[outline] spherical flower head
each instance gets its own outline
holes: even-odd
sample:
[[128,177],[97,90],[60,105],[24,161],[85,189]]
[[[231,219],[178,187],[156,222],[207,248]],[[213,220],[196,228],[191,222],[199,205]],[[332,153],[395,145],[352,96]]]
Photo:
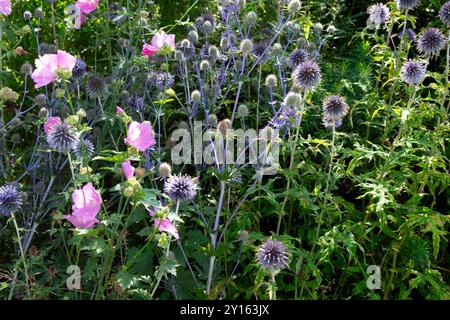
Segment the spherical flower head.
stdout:
[[84,159],[82,158],[87,157],[88,159],[92,157],[94,153],[94,146],[90,140],[86,139],[80,140],[82,139],[77,139],[74,144],[72,148],[72,149],[75,154],[79,159]]
[[0,0],[0,13],[6,15],[6,16],[10,15],[12,10],[11,9],[11,1],[9,0]]
[[400,72],[402,79],[405,83],[412,85],[416,85],[420,84],[423,79],[425,75],[426,70],[425,66],[422,62],[415,60],[411,60],[406,61],[403,65]]
[[383,4],[379,3],[373,5],[368,8],[367,12],[370,16],[369,17],[370,22],[376,25],[377,26],[379,26],[383,24],[388,20],[390,15],[390,11],[388,7]]
[[186,175],[171,175],[166,181],[164,187],[164,191],[171,199],[175,201],[180,200],[180,201],[187,200],[192,200],[196,195],[197,185],[190,176]]
[[240,50],[245,54],[247,54],[251,52],[253,47],[253,42],[249,39],[243,39],[240,45]]
[[155,145],[155,135],[152,127],[150,122],[146,121],[141,123],[133,121],[129,124],[127,138],[125,139],[125,143],[137,149],[142,152]]
[[349,108],[343,97],[337,95],[333,95],[326,98],[325,99],[323,103],[323,110],[324,114],[327,118],[336,119],[341,119],[346,116],[349,110]]
[[0,215],[4,216],[8,216],[12,213],[18,211],[21,207],[23,203],[21,195],[19,191],[14,186],[10,185],[5,185],[0,187]]
[[419,51],[423,54],[430,55],[436,55],[445,47],[446,43],[446,39],[443,33],[439,29],[435,28],[428,28],[419,34],[417,41],[417,47]]
[[85,62],[81,59],[77,58],[76,61],[76,63],[72,71],[72,77],[76,79],[81,79],[86,72],[87,70],[87,66]]
[[301,103],[302,100],[300,95],[297,93],[293,92],[289,92],[284,99],[283,102],[284,107],[292,107],[296,108],[300,107]]
[[259,264],[265,269],[270,272],[277,271],[285,268],[288,262],[288,258],[287,247],[280,241],[276,240],[268,239],[259,247],[256,255],[256,259]]
[[76,4],[75,4],[80,10],[83,14],[88,14],[92,12],[97,8],[99,4],[99,0],[77,0]]
[[47,141],[50,147],[51,147],[62,153],[68,152],[74,148],[75,144],[79,139],[73,127],[66,123],[55,123],[48,132],[47,137]]
[[268,47],[270,43],[267,41],[260,41],[253,46],[252,53],[259,63],[263,63],[263,64],[267,62],[270,56],[269,54],[270,52],[268,49]]
[[210,68],[210,64],[208,60],[203,60],[200,62],[199,69],[202,71],[208,71]]
[[252,26],[256,24],[258,19],[257,14],[253,11],[249,11],[251,12],[248,12],[245,18],[245,24],[248,26]]
[[291,0],[288,5],[288,11],[293,14],[299,11],[301,7],[301,1],[297,0]]
[[450,26],[450,1],[448,1],[442,6],[439,12],[439,17],[442,22],[448,26]]
[[87,82],[86,85],[86,91],[89,97],[93,98],[93,99],[104,96],[108,91],[108,86],[104,78],[96,75],[90,77]]
[[270,87],[268,88],[273,88],[277,87],[277,76],[273,74],[271,74],[267,76],[265,80],[265,86]]
[[301,87],[305,90],[312,88],[318,85],[321,77],[320,67],[314,62],[310,60],[307,60],[299,65],[295,70],[293,74],[294,83]]
[[201,99],[201,95],[200,91],[196,90],[194,90],[191,94],[191,101],[195,103],[200,103]]
[[289,56],[288,65],[293,69],[300,65],[302,63],[306,61],[309,57],[308,53],[304,50],[300,48],[298,48],[291,52],[291,53]]
[[67,75],[71,75],[72,70],[75,66],[76,62],[76,58],[68,53],[59,49],[56,54],[46,54],[38,59],[35,60],[36,69],[34,71],[31,76],[35,83],[35,87],[38,88],[45,86],[56,80],[58,76],[63,74]]
[[396,4],[398,9],[403,10],[410,10],[414,8],[419,4],[419,0],[395,0]]
[[64,218],[71,222],[76,228],[83,229],[87,229],[92,228],[95,224],[99,222],[96,217],[100,210],[102,201],[100,193],[93,187],[92,183],[88,183],[80,190],[75,190],[72,196],[73,205],[72,208],[72,215],[64,215]]
[[245,117],[249,115],[249,110],[247,106],[243,104],[240,104],[238,108],[237,113],[239,118]]
[[197,29],[204,33],[206,35],[210,33],[214,30],[215,26],[215,20],[211,12],[208,11],[205,13],[196,20],[196,25]]
[[126,161],[121,164],[124,175],[127,180],[131,179],[134,177],[135,169],[131,164],[130,160]]
[[171,175],[171,167],[168,163],[164,162],[160,164],[159,169],[159,176],[165,178],[170,177]]
[[149,57],[155,54],[165,55],[171,52],[175,49],[175,34],[167,34],[163,31],[158,31],[153,37],[150,44],[144,44],[141,54],[145,56]]

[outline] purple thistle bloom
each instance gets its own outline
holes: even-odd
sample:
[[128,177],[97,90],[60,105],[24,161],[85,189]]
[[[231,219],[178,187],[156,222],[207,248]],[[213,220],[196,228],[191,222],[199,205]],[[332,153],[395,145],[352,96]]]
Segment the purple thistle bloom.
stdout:
[[291,53],[289,56],[288,65],[293,69],[300,65],[302,63],[306,61],[309,57],[308,53],[304,50],[300,48],[298,48],[291,52]]
[[439,29],[435,28],[428,28],[419,34],[417,42],[417,47],[419,51],[423,54],[437,55],[445,46],[446,42],[446,39],[443,33]]
[[63,122],[64,123],[59,123],[54,125],[47,135],[47,141],[50,147],[55,149],[63,153],[67,152],[74,148],[75,145],[79,139],[76,134],[74,129],[69,125]]
[[196,195],[197,186],[189,175],[173,175],[168,178],[165,183],[164,188],[164,192],[173,200],[180,200],[180,201],[193,199]]
[[349,108],[343,97],[337,95],[333,95],[326,98],[323,103],[323,109],[324,115],[328,120],[328,118],[333,119],[341,119],[347,115]]
[[411,60],[406,61],[403,65],[400,72],[402,79],[405,83],[412,85],[417,85],[421,82],[424,77],[426,71],[425,66],[424,64],[419,61],[409,59]]
[[293,76],[294,82],[301,87],[307,90],[313,87],[317,86],[320,80],[321,74],[319,66],[315,62],[308,60],[299,65],[294,71]]
[[211,12],[207,11],[201,16],[196,20],[196,25],[197,29],[204,33],[206,35],[210,33],[214,30],[215,26],[215,20]]
[[390,11],[388,7],[383,4],[379,3],[373,5],[368,8],[367,12],[370,16],[369,17],[369,21],[377,26],[379,26],[383,24],[388,20],[390,15]]
[[276,240],[268,239],[259,247],[256,255],[256,259],[259,264],[265,269],[270,272],[278,270],[285,268],[288,262],[288,258],[287,249],[285,245],[280,241]]
[[94,153],[94,147],[91,141],[87,139],[83,139],[83,144],[81,143],[82,139],[77,139],[74,144],[73,146],[73,150],[76,156],[81,159],[86,155],[87,158],[91,158]]
[[252,53],[257,60],[258,58],[259,63],[261,63],[263,64],[267,62],[269,57],[269,50],[266,48],[268,47],[270,43],[267,41],[262,41],[255,44],[254,45],[252,51]]
[[87,70],[87,66],[85,62],[81,59],[77,58],[76,61],[76,63],[73,69],[72,70],[72,78],[77,79],[77,80],[82,78],[86,72]]
[[151,85],[161,91],[165,89],[170,88],[173,86],[174,82],[174,77],[172,74],[165,72],[153,71],[149,73],[148,78],[150,85]]
[[414,8],[419,4],[419,0],[395,0],[396,4],[398,9],[403,10],[409,10]]
[[12,213],[20,209],[23,203],[21,195],[19,191],[14,186],[10,185],[5,185],[0,187],[0,215],[7,217]]
[[442,22],[448,26],[450,26],[450,1],[448,1],[442,6],[439,12],[439,17]]

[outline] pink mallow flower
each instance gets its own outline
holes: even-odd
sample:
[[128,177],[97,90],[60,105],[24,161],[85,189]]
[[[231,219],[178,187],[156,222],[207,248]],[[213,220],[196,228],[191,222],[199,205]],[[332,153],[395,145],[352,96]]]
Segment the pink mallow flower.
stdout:
[[80,10],[82,14],[88,14],[95,10],[96,10],[99,4],[99,0],[78,0],[76,4],[75,4]]
[[1,13],[7,16],[11,14],[11,1],[9,0],[0,0],[0,13]]
[[35,83],[35,87],[38,88],[45,86],[57,79],[59,72],[71,72],[74,67],[76,63],[76,58],[68,53],[59,49],[56,54],[46,54],[38,59],[35,60],[36,68],[31,76]]
[[[177,229],[175,226],[169,219],[165,218],[155,218],[154,222],[154,226],[160,231],[163,231],[168,233],[174,236],[174,237],[177,241],[179,238],[179,234]],[[155,212],[147,208],[146,208],[152,218],[154,216]]]
[[93,187],[92,183],[88,183],[80,190],[75,190],[72,196],[73,203],[71,215],[64,215],[63,217],[72,223],[76,228],[81,229],[88,229],[92,227],[99,222],[96,218],[96,216],[100,210],[102,200],[100,195],[98,191]]
[[133,121],[129,124],[127,138],[125,139],[125,143],[141,151],[145,151],[150,147],[155,145],[155,135],[152,127],[150,122],[146,121],[140,123]]
[[49,117],[45,123],[44,126],[44,132],[48,135],[51,130],[52,130],[54,126],[61,123],[61,121],[60,117]]
[[150,44],[145,43],[141,52],[141,55],[149,57],[157,53],[161,49],[165,47],[169,47],[173,49],[175,48],[175,36],[176,35],[172,34],[167,35],[164,31],[160,31],[154,35]]
[[134,177],[135,169],[131,164],[131,163],[129,160],[122,163],[122,168],[125,178],[128,180]]

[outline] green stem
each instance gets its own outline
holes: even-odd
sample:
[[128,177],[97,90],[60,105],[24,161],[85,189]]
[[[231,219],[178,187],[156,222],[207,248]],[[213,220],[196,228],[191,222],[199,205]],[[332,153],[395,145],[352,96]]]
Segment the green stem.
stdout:
[[25,274],[26,280],[26,287],[29,298],[30,296],[30,289],[28,285],[29,281],[28,271],[27,270],[27,266],[23,249],[21,241],[19,229],[14,213],[11,213],[11,217],[13,218],[13,222],[15,227],[16,233],[17,238],[21,255],[22,260]]

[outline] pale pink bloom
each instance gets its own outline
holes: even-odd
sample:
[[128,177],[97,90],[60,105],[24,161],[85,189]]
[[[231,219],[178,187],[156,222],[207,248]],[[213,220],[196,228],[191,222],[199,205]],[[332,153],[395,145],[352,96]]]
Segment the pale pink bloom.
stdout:
[[98,6],[99,2],[99,0],[78,0],[76,4],[76,5],[80,10],[82,13],[83,14],[88,14],[95,10]]
[[72,195],[72,199],[73,203],[72,208],[72,215],[65,215],[64,218],[71,222],[75,227],[83,229],[90,228],[94,225],[99,222],[96,218],[96,216],[100,210],[102,201],[101,196],[97,190],[93,187],[92,183],[88,183],[80,190],[75,190]]
[[[179,238],[179,234],[177,228],[171,223],[169,219],[165,218],[161,219],[162,218],[155,218],[154,224],[156,228],[161,231],[167,232],[173,235],[176,240],[180,239]],[[155,214],[155,212],[147,208],[146,209],[152,218]]]
[[117,106],[116,107],[116,114],[120,116],[126,115],[125,114],[125,112],[121,107]]
[[9,0],[0,0],[0,13],[1,13],[8,16],[9,15],[11,14],[11,1]]
[[154,35],[151,42],[151,45],[145,43],[141,52],[142,56],[150,56],[155,54],[162,48],[166,46],[170,46],[173,50],[175,47],[175,36],[176,35],[172,34],[167,35],[164,31],[160,31]]
[[128,180],[134,177],[135,168],[131,165],[131,163],[129,160],[122,163],[122,168],[125,178]]
[[155,139],[153,129],[150,122],[146,121],[139,123],[133,120],[128,127],[128,132],[126,140],[125,138],[125,143],[139,150],[140,151],[144,151],[155,144]]
[[47,135],[52,130],[54,126],[61,123],[61,121],[60,117],[49,117],[45,123],[44,126],[44,131]]
[[166,232],[174,236],[174,237],[177,241],[179,238],[179,236],[177,228],[171,223],[169,219],[165,218],[155,218],[154,224],[158,229],[158,230]]
[[76,63],[76,58],[68,53],[62,50],[58,50],[57,54],[46,54],[38,59],[35,60],[36,68],[31,76],[35,83],[35,87],[38,88],[47,85],[55,80],[56,80],[58,71],[72,71]]
[[141,52],[142,57],[143,56],[147,56],[148,57],[153,55],[157,53],[157,49],[154,47],[146,43],[145,43]]

